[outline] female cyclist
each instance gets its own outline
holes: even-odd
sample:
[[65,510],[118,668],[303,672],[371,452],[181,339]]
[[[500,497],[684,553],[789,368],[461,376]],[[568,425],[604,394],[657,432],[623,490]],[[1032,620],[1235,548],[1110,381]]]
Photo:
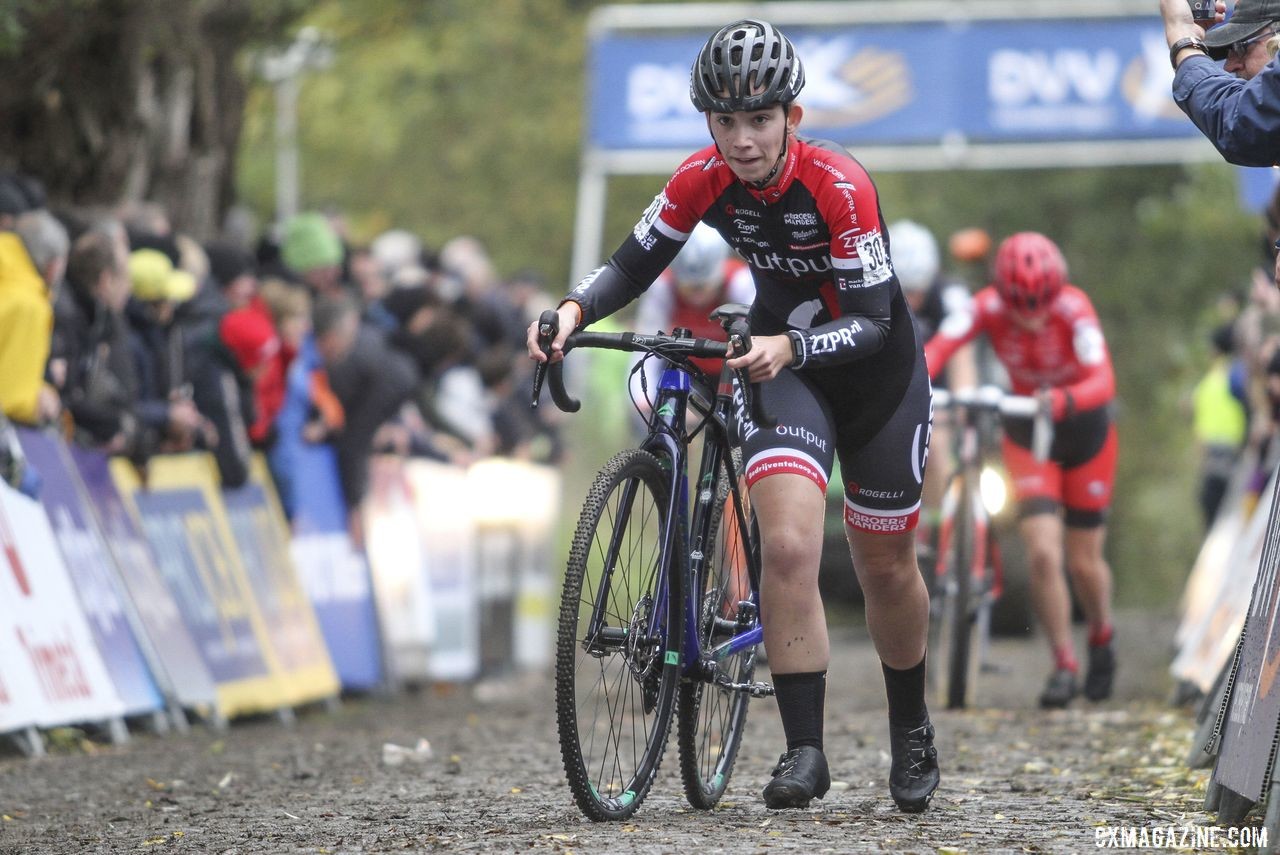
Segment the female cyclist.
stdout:
[[[686,158],[610,260],[583,280],[559,305],[560,327],[550,358],[558,361],[567,334],[621,308],[640,295],[671,261],[700,221],[714,227],[749,264],[757,292],[749,318],[755,347],[731,363],[762,385],[763,405],[780,423],[770,430],[740,419],[747,480],[761,531],[763,568],[761,616],[787,747],[763,793],[771,808],[801,807],[825,794],[831,781],[823,749],[823,709],[830,647],[818,583],[826,486],[837,455],[845,481],[845,523],[854,566],[865,597],[869,632],[882,661],[888,699],[891,755],[890,793],[902,811],[924,811],[940,776],[924,691],[928,596],[915,560],[914,536],[929,429],[929,386],[919,341],[891,264],[888,240],[873,184],[862,166],[838,145],[796,136],[804,111],[795,100],[805,81],[802,65],[790,41],[768,22],[744,19],[722,28],[708,39],[692,66],[692,104],[705,115],[713,144]],[[532,325],[527,345],[532,359],[544,360]]]
[[1092,304],[1083,292],[1067,282],[1067,264],[1055,243],[1041,233],[1025,232],[1009,236],[996,251],[993,284],[976,293],[969,310],[949,316],[924,348],[931,375],[937,375],[955,350],[985,331],[1007,371],[1015,394],[1042,396],[1054,421],[1054,440],[1047,461],[1037,461],[1031,451],[1030,420],[1006,419],[1003,454],[1019,504],[1020,531],[1027,547],[1033,605],[1051,649],[1055,666],[1039,699],[1042,707],[1065,707],[1078,692],[1078,667],[1070,626],[1070,597],[1063,571],[1063,549],[1065,540],[1066,564],[1088,623],[1088,668],[1083,693],[1093,701],[1111,696],[1115,667],[1111,613],[1112,577],[1103,552],[1106,513],[1111,499],[1118,443],[1110,406],[1114,396],[1114,376],[1105,340]]

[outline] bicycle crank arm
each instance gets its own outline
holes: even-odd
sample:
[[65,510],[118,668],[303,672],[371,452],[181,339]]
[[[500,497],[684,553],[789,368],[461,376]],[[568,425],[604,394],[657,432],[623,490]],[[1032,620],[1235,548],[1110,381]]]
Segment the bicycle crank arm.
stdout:
[[715,683],[719,688],[737,692],[745,692],[754,698],[774,696],[775,692],[774,688],[771,684],[762,682],[744,683],[734,683],[726,677],[717,677]]

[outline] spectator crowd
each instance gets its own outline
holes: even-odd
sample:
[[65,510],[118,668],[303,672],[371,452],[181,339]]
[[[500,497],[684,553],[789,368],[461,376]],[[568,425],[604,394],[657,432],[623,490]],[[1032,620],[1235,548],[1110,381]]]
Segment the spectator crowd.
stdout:
[[[345,502],[354,512],[367,490],[369,457],[382,452],[423,456],[464,465],[482,456],[501,455],[552,462],[562,453],[555,429],[527,405],[529,361],[521,358],[526,326],[551,301],[538,274],[528,270],[504,282],[480,239],[460,235],[433,252],[408,230],[388,230],[364,247],[351,244],[341,218],[317,212],[300,213],[252,242],[228,237],[203,243],[175,230],[164,209],[148,202],[109,210],[51,210],[41,181],[28,175],[0,172],[0,409],[5,423],[54,428],[74,443],[130,458],[145,476],[147,461],[156,454],[203,450],[213,454],[225,487],[245,483],[252,454],[264,452],[287,514],[292,512],[298,451],[304,443],[331,443],[335,448]],[[33,492],[38,474],[21,466],[13,443],[0,443],[0,475]]]

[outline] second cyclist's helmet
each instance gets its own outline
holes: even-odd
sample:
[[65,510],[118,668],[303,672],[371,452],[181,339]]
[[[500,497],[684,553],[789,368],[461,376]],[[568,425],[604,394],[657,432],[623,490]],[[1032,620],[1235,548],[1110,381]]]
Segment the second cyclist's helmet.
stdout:
[[927,290],[934,282],[940,270],[940,260],[937,242],[930,231],[922,225],[910,220],[903,220],[889,225],[888,230],[891,242],[890,247],[893,266],[904,292],[915,292]]
[[1057,245],[1045,235],[1034,232],[1021,232],[1008,237],[997,250],[994,265],[994,285],[1003,300],[1013,308],[1024,313],[1036,313],[1045,310],[1061,290],[1067,278],[1067,264]]
[[692,69],[690,87],[691,101],[699,112],[725,112],[761,110],[776,104],[788,104],[796,98],[804,84],[804,70],[792,44],[773,24],[755,19],[745,19],[725,26],[710,37],[697,56]]
[[671,272],[677,283],[708,287],[721,284],[724,276],[724,263],[729,258],[730,247],[714,228],[700,221],[694,228],[685,244],[670,264]]

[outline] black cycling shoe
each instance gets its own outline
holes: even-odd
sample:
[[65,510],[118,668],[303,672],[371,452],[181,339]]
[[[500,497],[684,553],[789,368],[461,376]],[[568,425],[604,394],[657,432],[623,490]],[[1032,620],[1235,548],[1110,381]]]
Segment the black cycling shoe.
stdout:
[[1057,669],[1050,676],[1042,693],[1039,698],[1039,704],[1041,708],[1049,709],[1054,708],[1065,708],[1078,693],[1078,688],[1074,672],[1067,669]]
[[816,747],[805,745],[788,751],[780,757],[779,763],[772,772],[773,779],[762,791],[767,808],[777,809],[806,807],[812,798],[821,799],[829,789],[831,781],[827,762],[822,751]]
[[891,797],[902,812],[919,813],[925,810],[939,784],[940,774],[936,749],[933,743],[935,731],[926,714],[924,722],[915,728],[890,724],[890,744],[892,759],[889,780]]
[[1089,646],[1088,651],[1089,662],[1083,690],[1085,697],[1092,701],[1104,700],[1111,697],[1116,666],[1116,659],[1113,646],[1109,643],[1101,646]]

